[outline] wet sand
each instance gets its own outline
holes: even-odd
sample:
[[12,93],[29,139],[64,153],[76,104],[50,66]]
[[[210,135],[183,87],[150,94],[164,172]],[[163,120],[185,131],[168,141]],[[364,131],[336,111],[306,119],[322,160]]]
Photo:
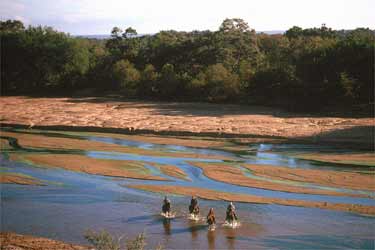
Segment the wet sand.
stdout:
[[190,180],[187,174],[181,169],[176,166],[170,165],[161,164],[155,163],[147,163],[150,165],[160,170],[163,174],[174,177],[178,179],[185,180]]
[[82,134],[89,136],[95,136],[102,137],[115,138],[136,141],[141,141],[147,143],[159,144],[168,145],[176,145],[188,147],[201,148],[221,148],[230,143],[227,139],[223,138],[218,138],[214,140],[212,138],[196,137],[184,137],[166,136],[160,137],[162,136],[142,135],[132,135],[120,134],[108,133],[88,132],[84,133],[70,132],[69,134],[77,135]]
[[40,250],[44,249],[53,250],[86,250],[93,249],[92,247],[76,245],[54,240],[46,238],[39,237],[19,234],[8,232],[0,232],[0,245],[2,250]]
[[346,164],[353,165],[375,166],[375,153],[346,153],[342,154],[324,153],[312,153],[308,154],[300,154],[292,155],[297,158],[316,161],[332,163]]
[[[79,135],[92,136],[112,138],[121,139],[132,141],[139,141],[147,143],[157,144],[162,145],[173,145],[196,148],[222,150],[237,153],[237,152],[241,153],[248,150],[248,144],[267,143],[282,143],[287,141],[285,139],[267,138],[263,138],[259,137],[255,138],[237,138],[239,137],[228,138],[201,136],[179,136],[165,135],[161,136],[153,135],[146,135],[148,134],[140,135],[135,134],[129,135],[123,134],[91,132],[63,132],[63,133],[71,135]],[[62,132],[55,131],[60,133]]]
[[9,144],[8,140],[4,139],[0,139],[0,150],[10,149],[12,148]]
[[134,154],[149,156],[166,156],[170,157],[193,158],[218,159],[223,159],[221,160],[229,159],[228,157],[217,155],[209,155],[190,153],[169,152],[165,152],[154,150],[149,150],[132,147],[122,146],[119,145],[101,142],[69,138],[53,137],[36,134],[32,134],[32,130],[30,133],[10,132],[1,131],[1,136],[13,137],[17,139],[20,146],[27,148],[45,149],[52,150],[74,150],[95,151],[116,152]]
[[129,131],[182,132],[190,132],[196,135],[205,134],[218,135],[249,135],[263,137],[285,138],[290,139],[303,138],[312,142],[328,142],[373,145],[373,135],[374,118],[364,118],[325,116],[312,116],[308,114],[297,114],[276,109],[257,106],[225,105],[201,103],[173,103],[134,101],[105,98],[34,98],[18,96],[19,97],[2,97],[0,101],[0,115],[2,123],[15,124],[22,124],[30,127],[41,126],[87,127],[98,128],[114,128],[125,129]]
[[[321,189],[317,189],[295,186],[284,184],[277,183],[269,181],[261,180],[254,179],[246,176],[240,168],[224,163],[213,163],[193,162],[189,163],[202,169],[204,174],[209,178],[219,181],[242,186],[258,188],[279,191],[289,192],[296,193],[313,194],[326,195],[341,196],[362,197],[368,197],[368,195],[346,193],[327,190]],[[292,169],[291,172],[292,172],[297,169]],[[246,166],[252,166],[251,164]],[[272,176],[266,176],[269,177],[274,177]]]
[[300,169],[297,168],[293,169],[286,167],[272,166],[264,165],[244,164],[240,164],[253,172],[254,175],[275,179],[281,180],[303,182],[312,183],[325,186],[331,187],[353,189],[358,190],[362,190],[375,191],[375,174],[362,174],[350,172],[346,172],[326,170]]
[[35,178],[24,174],[4,172],[0,172],[0,183],[7,184],[29,185],[37,185],[41,186],[42,185],[46,185],[41,181]]
[[22,161],[40,166],[51,167],[56,167],[78,172],[82,172],[90,174],[107,176],[139,179],[148,180],[169,180],[159,176],[152,175],[148,169],[144,167],[144,163],[136,161],[118,160],[96,159],[81,155],[57,154],[10,154],[10,159],[14,161]]
[[370,206],[354,204],[349,204],[333,203],[312,201],[298,200],[287,199],[271,198],[266,197],[243,194],[224,192],[201,188],[193,187],[188,187],[165,185],[127,185],[127,187],[138,189],[146,191],[167,194],[172,194],[188,196],[192,196],[194,195],[201,199],[216,200],[232,201],[237,202],[256,203],[263,204],[276,204],[290,206],[294,206],[316,208],[334,210],[370,215],[375,215],[375,206]]

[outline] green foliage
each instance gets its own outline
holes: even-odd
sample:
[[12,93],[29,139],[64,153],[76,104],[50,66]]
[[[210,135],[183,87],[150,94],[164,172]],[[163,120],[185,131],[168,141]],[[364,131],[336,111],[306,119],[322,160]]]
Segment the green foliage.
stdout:
[[146,82],[155,82],[158,78],[159,76],[155,68],[152,64],[147,64],[145,67],[144,71],[142,73],[142,80]]
[[91,230],[87,230],[89,231],[86,231],[84,237],[85,235],[86,240],[91,244],[98,250],[120,250],[121,248],[121,237],[117,239],[116,239],[108,232],[104,230],[98,233]]
[[[127,240],[125,246],[123,246],[122,241],[122,237],[115,237],[111,235],[108,231],[104,230],[100,232],[96,232],[91,230],[87,230],[84,235],[86,239],[91,244],[98,250],[118,250],[122,249],[131,250],[144,250],[146,245],[147,245],[146,240],[146,233],[141,233],[133,239]],[[160,250],[164,248],[160,245],[156,249]]]
[[17,32],[24,31],[25,28],[22,22],[17,20],[9,20],[5,21],[0,21],[0,32]]
[[3,50],[2,79],[2,91],[6,92],[12,90],[25,91],[36,90],[41,91],[48,88],[55,87],[75,87],[79,82],[83,82],[83,79],[89,67],[89,52],[87,47],[79,40],[71,38],[65,34],[55,31],[51,28],[47,27],[30,27],[24,31],[10,32],[0,32]]
[[137,35],[137,31],[131,27],[128,27],[123,34],[124,39],[125,38],[129,38],[134,37]]
[[287,38],[291,39],[299,37],[303,35],[303,30],[302,28],[297,26],[293,26],[293,27],[288,30],[287,30],[285,34]]
[[134,94],[135,89],[136,90],[138,82],[140,81],[141,76],[139,72],[134,66],[133,64],[126,60],[121,60],[116,62],[113,66],[113,74],[114,78],[118,83],[118,84],[122,90],[126,93]]
[[318,109],[323,106],[332,105],[345,105],[370,104],[374,102],[374,56],[375,38],[373,30],[362,28],[350,31],[335,31],[323,25],[318,28],[303,29],[295,25],[283,35],[256,34],[243,19],[236,18],[224,20],[217,31],[205,31],[179,32],[171,30],[163,31],[153,35],[139,36],[136,30],[130,27],[123,30],[114,26],[109,40],[95,40],[75,38],[47,27],[29,27],[25,29],[22,22],[14,20],[0,21],[0,37],[2,42],[1,87],[2,94],[21,93],[69,93],[84,89],[94,89],[101,93],[108,91],[118,91],[122,94],[147,98],[174,100],[250,102],[271,105],[299,106],[303,109]]
[[172,64],[166,63],[162,68],[161,73],[160,80],[157,86],[158,90],[158,94],[163,98],[170,98],[176,95],[176,93],[178,90],[179,84],[178,77],[176,73]]
[[237,75],[232,73],[228,70],[221,64],[212,65],[208,67],[205,74],[206,76],[206,81],[209,88],[209,94],[208,99],[214,101],[224,101],[232,99],[239,94],[239,80]]
[[136,238],[132,240],[128,240],[126,245],[126,249],[129,250],[143,250],[145,248],[146,244],[146,240],[145,233],[140,233]]
[[300,93],[299,90],[300,87],[298,83],[298,79],[296,78],[295,69],[294,67],[287,65],[277,67],[267,67],[257,71],[254,75],[250,83],[247,88],[249,95],[261,102],[268,104],[276,103],[281,104],[285,102],[291,98],[297,98]]
[[357,96],[359,91],[355,88],[358,88],[359,87],[356,79],[348,76],[349,75],[345,72],[343,72],[339,74],[339,83],[343,89],[344,91],[344,96],[349,98],[352,99],[356,99]]
[[222,32],[236,32],[236,31],[240,32],[244,32],[249,31],[249,27],[247,23],[242,19],[238,18],[234,18],[232,19],[226,18],[222,23],[219,29]]
[[160,75],[152,64],[147,64],[144,69],[141,73],[141,80],[139,84],[138,91],[137,95],[144,98],[151,97],[155,96],[157,93],[158,82]]

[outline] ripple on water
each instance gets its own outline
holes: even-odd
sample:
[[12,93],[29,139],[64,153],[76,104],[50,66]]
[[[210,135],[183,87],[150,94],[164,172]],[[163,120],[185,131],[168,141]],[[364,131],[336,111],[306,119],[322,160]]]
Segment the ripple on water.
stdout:
[[[39,186],[25,187],[17,185],[2,185],[2,212],[3,216],[2,229],[28,234],[32,234],[80,243],[86,243],[81,234],[87,229],[106,229],[119,235],[126,234],[129,238],[146,229],[150,248],[160,243],[165,244],[167,248],[178,248],[182,246],[201,249],[216,248],[241,248],[248,249],[249,245],[262,249],[276,248],[281,249],[296,249],[309,248],[313,249],[336,248],[374,249],[375,218],[355,214],[319,209],[271,205],[236,203],[242,226],[236,230],[218,229],[212,234],[208,233],[204,224],[192,224],[183,216],[186,212],[189,201],[187,197],[171,196],[173,209],[181,216],[167,223],[159,217],[162,195],[126,188],[121,185],[143,183],[146,181],[98,176],[58,169],[38,168],[23,163],[13,162],[1,157],[2,171],[14,171],[52,182],[47,186]],[[261,196],[285,198],[329,201],[345,203],[374,204],[372,200],[354,198],[297,194],[236,186],[211,180],[204,175],[202,170],[187,163],[186,161],[222,162],[220,160],[179,158],[133,155],[91,151],[86,154],[93,158],[125,159],[174,165],[185,171],[191,181],[172,179],[176,185],[201,187],[238,193],[247,193]],[[274,156],[278,153],[265,152],[271,148],[263,145],[258,153],[253,154],[248,162],[260,157],[258,163],[265,164],[267,159],[273,164],[283,166],[316,168],[315,164],[308,161],[301,161],[289,156]],[[158,150],[192,152],[202,154],[221,154],[221,151],[195,151],[191,148],[176,146],[162,146],[139,142],[129,146]],[[226,202],[199,200],[203,216],[213,206],[219,221],[223,223]],[[163,175],[147,163],[146,166],[156,174]],[[147,184],[155,184],[168,183],[162,181],[147,181]],[[234,154],[222,152],[223,155],[229,156]]]

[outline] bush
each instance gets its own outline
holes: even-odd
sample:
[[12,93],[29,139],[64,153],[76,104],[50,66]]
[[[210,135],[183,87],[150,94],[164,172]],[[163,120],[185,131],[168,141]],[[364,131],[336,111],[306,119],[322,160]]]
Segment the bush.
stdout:
[[[127,240],[125,248],[122,244],[122,240],[123,236],[115,238],[108,232],[104,230],[100,232],[96,232],[91,230],[87,230],[84,236],[87,240],[94,246],[96,250],[118,250],[122,249],[131,250],[144,250],[146,243],[146,236],[144,232],[140,234],[134,239]],[[163,248],[160,244],[155,250],[162,250]]]
[[209,91],[209,97],[208,97],[210,101],[225,101],[233,99],[237,95],[239,94],[239,80],[237,75],[232,73],[228,70],[221,64],[221,63],[209,66],[206,71],[206,81],[208,85]]
[[122,90],[126,93],[132,95],[134,94],[141,77],[140,74],[133,64],[126,60],[120,60],[115,63],[113,67],[113,73],[114,77]]
[[108,232],[104,230],[98,233],[91,230],[88,230],[84,235],[87,240],[98,250],[120,250],[121,248],[121,240],[122,236],[116,239]]
[[145,242],[146,236],[145,238],[145,233],[141,233],[133,240],[128,240],[126,246],[127,250],[143,250],[146,245],[146,240]]

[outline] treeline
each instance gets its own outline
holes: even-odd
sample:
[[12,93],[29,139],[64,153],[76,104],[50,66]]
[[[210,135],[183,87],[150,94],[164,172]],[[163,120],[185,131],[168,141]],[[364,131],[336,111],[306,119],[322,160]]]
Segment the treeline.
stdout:
[[113,28],[110,39],[102,40],[76,38],[64,33],[58,32],[49,27],[26,27],[19,21],[0,21],[1,51],[1,90],[3,95],[13,94],[89,92],[93,94],[114,93],[131,97],[176,100],[253,103],[271,105],[277,105],[304,110],[312,110],[329,105],[337,106],[370,105],[374,103],[374,33],[371,29],[360,28],[350,31],[337,31],[324,26],[319,28],[305,29],[293,27],[281,35],[258,34],[241,19],[225,19],[217,31],[195,31],[191,32],[163,31],[153,35],[138,36],[136,30],[130,27],[123,31],[117,27]]

